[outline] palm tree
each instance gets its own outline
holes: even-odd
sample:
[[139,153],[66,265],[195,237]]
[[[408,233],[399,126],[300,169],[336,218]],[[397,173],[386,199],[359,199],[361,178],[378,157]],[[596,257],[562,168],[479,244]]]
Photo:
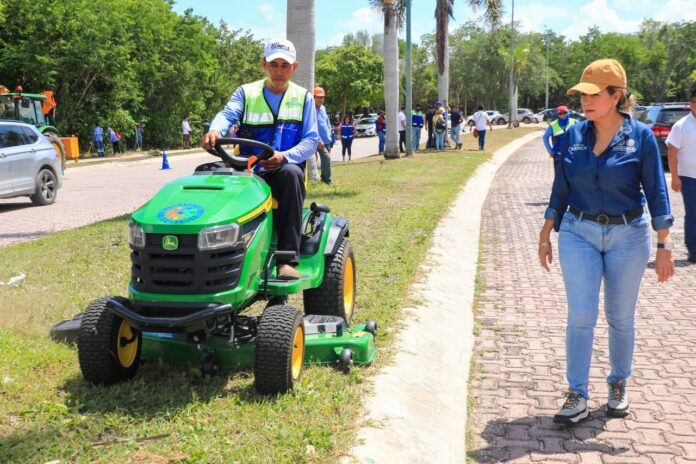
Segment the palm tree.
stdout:
[[384,39],[383,46],[384,68],[384,88],[387,129],[384,159],[392,159],[399,158],[398,134],[399,78],[398,55],[398,31],[403,24],[406,4],[405,0],[369,0],[373,7],[382,11],[384,18]]
[[[315,0],[287,0],[287,20],[286,25],[287,37],[295,46],[299,65],[293,76],[293,81],[299,85],[311,91],[314,87],[315,47]],[[316,181],[320,180],[315,158],[313,155],[307,161],[309,179]]]
[[[441,101],[448,100],[449,84],[449,44],[448,33],[449,19],[453,18],[454,0],[437,0],[435,13],[436,23],[436,58],[438,69],[438,96]],[[481,7],[485,7],[484,16],[485,23],[496,26],[502,14],[502,0],[467,0],[469,5],[474,12]]]

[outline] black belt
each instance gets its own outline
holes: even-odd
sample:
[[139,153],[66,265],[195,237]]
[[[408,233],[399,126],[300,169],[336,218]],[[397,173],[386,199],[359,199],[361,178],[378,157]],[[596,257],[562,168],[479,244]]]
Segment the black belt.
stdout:
[[604,226],[608,225],[625,224],[642,215],[644,211],[642,207],[618,216],[613,216],[602,213],[598,215],[591,215],[583,212],[573,206],[569,206],[568,211],[579,217],[580,220],[587,220],[592,221]]

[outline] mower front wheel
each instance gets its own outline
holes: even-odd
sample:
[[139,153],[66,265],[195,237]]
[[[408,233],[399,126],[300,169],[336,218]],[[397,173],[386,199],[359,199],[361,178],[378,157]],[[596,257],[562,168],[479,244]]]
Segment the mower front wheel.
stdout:
[[323,283],[318,287],[304,291],[304,304],[305,314],[341,316],[348,327],[352,319],[355,305],[356,287],[356,274],[355,257],[351,243],[343,239],[335,255],[326,258]]
[[268,306],[261,316],[257,332],[254,370],[256,390],[261,394],[270,395],[287,392],[292,389],[301,376],[305,350],[305,334],[303,318],[301,312],[290,306],[284,305]]
[[[135,375],[139,364],[142,344],[142,333],[129,325],[126,321],[109,311],[107,307],[108,297],[93,300],[88,307],[82,318],[78,341],[78,357],[81,370],[85,379],[93,384],[109,385],[130,379]],[[127,303],[127,299],[120,297],[113,298],[123,304]]]

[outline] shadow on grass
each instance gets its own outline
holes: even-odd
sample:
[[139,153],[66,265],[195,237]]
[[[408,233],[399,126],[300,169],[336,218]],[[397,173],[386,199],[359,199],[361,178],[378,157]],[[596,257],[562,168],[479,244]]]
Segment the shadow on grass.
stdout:
[[240,403],[267,403],[275,401],[276,396],[264,396],[257,393],[253,382],[247,381],[253,377],[252,371],[223,371],[221,375],[201,377],[193,373],[196,371],[185,365],[168,364],[161,366],[154,363],[144,363],[140,367],[134,379],[116,385],[106,386],[94,385],[86,381],[80,376],[76,376],[66,381],[62,388],[67,393],[65,405],[82,413],[102,413],[113,412],[130,416],[134,418],[149,418],[169,415],[194,403],[205,403],[218,399],[229,397]]
[[8,212],[20,209],[31,208],[36,207],[33,203],[29,201],[25,202],[16,202],[0,203],[0,213],[4,212]]
[[606,407],[596,410],[592,411],[590,418],[573,427],[567,427],[554,424],[552,416],[539,416],[525,417],[510,421],[499,419],[488,422],[481,436],[489,445],[484,449],[467,451],[468,457],[476,463],[496,463],[504,461],[513,461],[520,458],[529,458],[531,454],[550,456],[568,454],[573,457],[575,453],[592,452],[599,452],[607,455],[616,456],[631,450],[626,447],[616,447],[608,440],[601,439],[601,433],[604,432],[606,423],[610,420],[623,420],[606,417]]
[[328,199],[328,200],[340,198],[350,198],[355,197],[360,193],[355,191],[331,190],[333,191],[312,191],[311,194],[312,200],[315,201],[321,199]]

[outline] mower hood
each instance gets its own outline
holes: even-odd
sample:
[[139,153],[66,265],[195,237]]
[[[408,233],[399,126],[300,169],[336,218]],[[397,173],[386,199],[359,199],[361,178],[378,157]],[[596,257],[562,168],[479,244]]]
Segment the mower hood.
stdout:
[[175,180],[163,187],[150,201],[139,208],[132,216],[133,221],[142,226],[146,233],[196,233],[204,228],[236,222],[241,224],[271,209],[270,187],[261,179],[252,175],[194,175]]

